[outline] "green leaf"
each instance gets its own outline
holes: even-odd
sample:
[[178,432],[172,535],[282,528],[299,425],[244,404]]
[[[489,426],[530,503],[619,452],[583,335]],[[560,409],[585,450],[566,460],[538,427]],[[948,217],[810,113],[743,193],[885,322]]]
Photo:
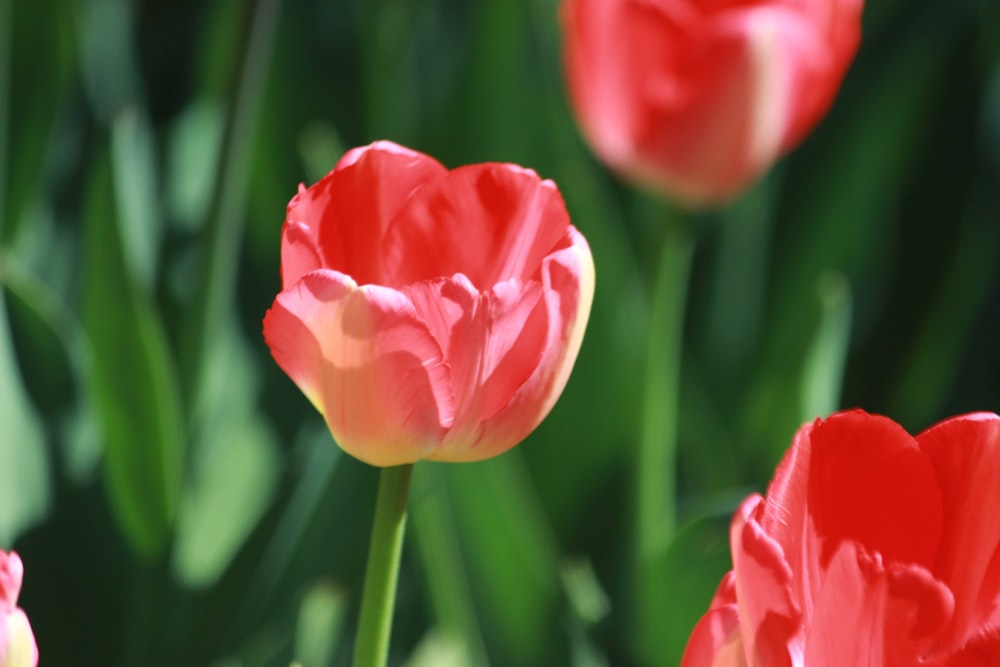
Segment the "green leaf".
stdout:
[[325,667],[333,664],[334,655],[342,636],[348,607],[346,594],[344,590],[328,582],[320,581],[309,588],[300,605],[295,634],[295,658],[304,667]]
[[548,664],[554,651],[559,650],[560,629],[555,623],[557,604],[559,600],[559,572],[556,543],[516,449],[500,457],[472,465],[449,467],[446,474],[452,497],[452,508],[465,549],[465,557],[482,615],[481,622],[490,652],[497,664]]
[[[753,377],[740,410],[740,432],[748,434],[746,451],[755,452],[760,476],[767,476],[802,421],[803,378],[811,370],[804,367],[815,339],[807,333],[817,331],[816,287],[824,274],[837,273],[857,288],[853,293],[850,316],[862,330],[885,308],[881,299],[892,276],[888,269],[896,252],[892,228],[908,178],[927,146],[933,112],[947,81],[947,63],[959,34],[954,18],[940,25],[929,14],[923,14],[878,62],[855,68],[857,82],[849,77],[844,88],[857,98],[853,106],[835,107],[813,136],[788,159],[783,173],[781,218],[776,230],[768,306],[761,337],[763,350],[757,354]],[[825,398],[826,406],[836,402]]]
[[[96,432],[93,401],[84,381],[91,354],[88,340],[79,321],[62,299],[17,257],[0,250],[0,282],[22,306],[22,326],[31,325],[21,337],[27,348],[21,350],[23,374],[35,382],[25,384],[36,405],[53,422],[57,442],[61,442],[61,467],[71,481],[82,483],[90,479],[99,462],[100,444]],[[72,400],[68,410],[64,412],[63,401]]]
[[435,642],[439,643],[446,638],[460,647],[464,665],[483,667],[489,664],[474,607],[467,568],[462,556],[453,509],[448,497],[444,469],[435,465],[420,465],[415,468],[410,507],[412,537],[416,544],[437,626]]
[[827,273],[819,277],[816,288],[820,312],[817,331],[804,363],[802,380],[800,421],[808,421],[818,417],[825,417],[840,408],[840,398],[851,328],[851,297],[849,284],[841,274]]
[[298,147],[304,163],[307,176],[311,183],[319,180],[330,171],[344,153],[346,149],[340,136],[335,127],[329,124],[321,123],[313,123],[306,126],[299,135]]
[[78,71],[73,36],[73,13],[68,3],[52,3],[16,2],[6,1],[7,9],[0,8],[0,86],[0,238],[5,241],[14,237],[32,220],[23,214],[43,189],[47,179],[66,165],[66,157],[77,149],[79,130],[70,136],[56,137],[62,117],[69,116],[62,102],[74,85],[73,75]]
[[[957,244],[938,287],[928,298],[928,309],[909,345],[901,373],[893,388],[889,413],[901,423],[927,425],[939,418],[942,408],[961,368],[962,356],[977,323],[991,306],[990,286],[995,284],[1000,258],[1000,235],[997,228],[996,207],[992,211],[980,200],[963,215]],[[996,196],[994,183],[982,184],[981,197]]]
[[212,585],[225,570],[269,504],[274,489],[278,459],[274,441],[265,421],[252,415],[244,415],[217,423],[193,448],[191,459],[192,471],[182,497],[178,517],[174,569],[179,580],[186,585],[201,588]]
[[470,663],[463,642],[450,633],[432,630],[419,643],[410,658],[406,663],[406,667],[468,667]]
[[125,260],[108,163],[106,157],[94,165],[85,203],[85,265],[83,297],[83,321],[92,345],[93,363],[88,370],[88,381],[93,392],[105,445],[104,476],[113,512],[132,547],[145,558],[153,558],[162,551],[170,535],[175,517],[183,454],[183,428],[176,372],[161,324],[149,299],[132,281]]
[[722,577],[731,566],[728,544],[728,520],[702,518],[691,522],[680,531],[651,573],[647,586],[661,593],[661,602],[656,617],[660,624],[661,632],[653,638],[656,643],[643,647],[650,653],[644,656],[643,664],[678,665],[691,631],[701,616],[707,611],[710,600]]
[[171,215],[185,231],[194,232],[201,229],[208,215],[217,173],[223,138],[225,118],[221,106],[206,97],[192,103],[180,113],[169,134],[166,177],[166,204]]
[[585,559],[575,559],[564,562],[560,570],[560,575],[574,618],[586,625],[593,625],[602,620],[610,612],[610,603],[594,572],[590,561]]
[[112,124],[111,141],[113,178],[124,257],[130,278],[147,292],[153,288],[157,272],[158,248],[162,230],[160,223],[155,146],[149,119],[145,112],[131,105],[117,112]]
[[189,586],[201,588],[213,584],[224,572],[271,502],[280,466],[279,449],[269,426],[255,409],[260,384],[256,367],[247,343],[231,318],[224,323],[223,334],[214,340],[206,358],[204,403],[194,417],[197,427],[188,456],[189,470],[179,511],[173,566],[179,580]]
[[48,459],[42,427],[33,407],[27,399],[12,345],[3,294],[0,290],[0,398],[0,422],[2,429],[0,440],[0,548],[8,548],[23,531],[44,517],[49,505],[49,482]]

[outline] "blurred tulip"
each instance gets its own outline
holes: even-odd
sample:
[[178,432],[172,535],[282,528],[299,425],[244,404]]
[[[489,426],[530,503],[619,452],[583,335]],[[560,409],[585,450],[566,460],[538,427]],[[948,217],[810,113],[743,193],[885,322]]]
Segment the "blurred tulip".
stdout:
[[264,319],[264,336],[276,361],[324,416],[338,444],[350,454],[375,466],[390,466],[422,460],[473,461],[501,454],[525,438],[549,412],[565,385],[580,346],[593,295],[594,271],[589,246],[571,223],[556,185],[519,166],[489,163],[448,170],[432,158],[386,141],[349,151],[326,177],[291,200],[282,235],[282,290]]
[[581,127],[600,158],[624,176],[669,194],[690,205],[714,204],[735,196],[808,133],[828,109],[859,44],[862,0],[566,0],[563,5],[564,57],[570,97]]
[[0,667],[36,667],[38,660],[38,651],[29,621],[23,611],[17,607],[17,599],[19,595],[23,578],[23,563],[15,552],[6,553],[0,550]]
[[951,418],[913,438],[888,418],[851,410],[802,427],[779,467],[764,499],[755,494],[743,502],[731,525],[731,544],[734,568],[724,579],[709,610],[693,630],[682,667],[776,666],[851,667],[964,667],[1000,665],[1000,417],[989,413]]

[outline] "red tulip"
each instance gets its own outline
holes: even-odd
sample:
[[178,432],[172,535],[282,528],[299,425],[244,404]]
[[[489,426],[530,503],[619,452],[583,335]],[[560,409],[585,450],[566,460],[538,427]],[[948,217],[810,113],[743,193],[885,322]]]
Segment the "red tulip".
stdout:
[[38,651],[29,621],[23,611],[17,607],[17,599],[20,592],[23,576],[23,563],[15,552],[6,553],[0,550],[0,667],[36,667],[38,660]]
[[633,179],[694,205],[723,201],[740,192],[781,155],[793,148],[816,124],[829,107],[859,43],[862,0],[565,0],[563,7],[566,71],[571,101],[584,132],[598,155],[612,168]]
[[886,418],[851,410],[801,428],[778,469],[764,499],[755,494],[743,502],[731,525],[733,568],[723,580],[709,609],[693,631],[682,663],[683,667],[774,666],[837,667],[964,667],[1000,665],[1000,417],[987,413],[951,418],[914,437]]
[[376,466],[390,466],[422,460],[475,461],[501,454],[525,438],[550,411],[566,382],[580,346],[593,295],[594,271],[589,246],[572,225],[556,186],[529,170],[509,164],[486,163],[447,170],[432,158],[386,141],[349,151],[328,175],[308,189],[302,187],[289,204],[282,237],[282,290],[264,319],[264,336],[276,361],[324,416],[338,444],[351,455]]

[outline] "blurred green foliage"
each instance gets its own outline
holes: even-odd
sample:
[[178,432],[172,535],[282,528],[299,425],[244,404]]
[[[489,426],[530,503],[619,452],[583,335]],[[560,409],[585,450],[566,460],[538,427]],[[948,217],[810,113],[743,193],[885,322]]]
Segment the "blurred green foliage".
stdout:
[[[271,360],[260,334],[260,319],[279,288],[279,239],[285,204],[302,181],[313,182],[349,147],[385,137],[429,153],[451,166],[480,161],[517,161],[558,182],[575,223],[591,241],[599,276],[593,315],[577,368],[556,410],[529,440],[507,455],[480,464],[417,466],[391,657],[398,665],[638,665],[631,642],[632,490],[643,355],[657,233],[644,201],[595,162],[577,133],[562,86],[556,0],[238,1],[0,0],[0,548],[17,548],[27,567],[23,596],[46,665],[345,665],[349,658],[374,498],[375,471],[339,453],[315,412]],[[885,413],[915,431],[953,413],[1000,408],[1000,4],[986,0],[911,0],[871,4],[860,53],[831,112],[813,135],[746,195],[725,210],[692,216],[696,237],[683,350],[678,467],[679,531],[648,582],[663,598],[654,664],[673,665],[728,564],[728,518],[746,492],[761,490],[799,423],[850,405]]]

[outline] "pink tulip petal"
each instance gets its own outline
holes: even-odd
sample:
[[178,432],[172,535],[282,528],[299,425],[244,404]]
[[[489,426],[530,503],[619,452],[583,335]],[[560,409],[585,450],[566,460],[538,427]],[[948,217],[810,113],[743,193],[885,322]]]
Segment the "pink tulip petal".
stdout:
[[[765,501],[756,495],[746,500],[734,518],[731,534],[740,632],[746,664],[828,667],[847,665],[862,667],[982,667],[1000,664],[1000,530],[994,508],[1000,505],[1000,417],[988,413],[952,418],[913,438],[890,420],[853,410],[802,427],[777,471]],[[723,640],[718,631],[691,638],[704,665]],[[726,608],[732,601],[731,587],[725,578],[709,611]]]
[[863,552],[853,541],[842,542],[832,558],[824,582],[815,599],[815,611],[805,642],[804,664],[810,667],[911,667],[918,664],[941,631],[950,621],[954,601],[948,588],[920,566],[896,564],[884,565],[881,556]]
[[29,620],[21,609],[15,609],[7,613],[0,613],[0,666],[7,667],[35,667],[38,662],[38,650]]
[[461,390],[464,398],[457,413],[455,425],[439,455],[438,460],[459,461],[479,460],[499,454],[523,439],[537,424],[523,424],[523,434],[510,436],[509,414],[499,425],[492,423],[493,419],[509,405],[518,390],[525,384],[540,365],[545,350],[548,321],[541,285],[531,282],[523,293],[510,283],[501,285],[514,288],[509,295],[492,291],[479,299],[477,316],[466,323],[469,339],[481,341],[478,350],[467,350],[461,359],[455,356],[455,374],[465,386]]
[[487,163],[456,168],[445,177],[427,181],[401,209],[390,225],[385,244],[386,266],[392,268],[393,286],[418,283],[460,273],[466,276],[477,289],[484,292],[507,280],[518,279],[525,282],[535,279],[545,257],[554,251],[571,245],[568,237],[569,219],[562,198],[552,182],[540,179],[533,171],[507,164]]
[[751,141],[747,146],[750,167],[759,159],[772,159],[799,142],[827,111],[835,96],[839,84],[857,49],[860,39],[860,7],[856,2],[844,3],[846,14],[832,9],[832,3],[810,2],[797,6],[773,3],[748,6],[737,12],[718,12],[713,17],[712,31],[720,44],[740,45],[743,52],[728,59],[746,69],[742,72],[734,71],[728,88],[747,87],[752,112],[748,115]]
[[642,102],[634,105],[646,114],[635,126],[634,137],[641,163],[652,178],[667,178],[674,190],[696,202],[724,198],[741,189],[811,129],[827,109],[857,44],[840,63],[824,32],[828,27],[793,5],[745,4],[722,11],[704,10],[701,17],[678,25],[676,3],[633,3],[648,8],[630,34],[651,33],[648,39],[665,41],[670,34],[681,47],[659,59],[661,71],[650,75]]
[[399,291],[377,286],[358,287],[350,278],[332,271],[318,271],[305,275],[294,287],[279,294],[264,320],[264,335],[276,361],[323,414],[337,442],[352,455],[373,465],[386,466],[414,462],[428,455],[441,440],[455,413],[449,374],[439,347],[409,300]]
[[563,24],[566,79],[569,94],[581,125],[602,158],[615,168],[623,168],[627,165],[632,148],[629,135],[631,109],[635,100],[629,93],[629,85],[633,76],[641,76],[639,68],[630,66],[626,48],[619,36],[628,33],[622,31],[623,15],[619,10],[620,3],[607,0],[576,0],[562,3],[560,19]]
[[320,268],[332,269],[351,276],[359,285],[378,284],[399,286],[390,279],[393,268],[385,265],[385,235],[392,218],[417,187],[430,180],[443,177],[448,173],[441,164],[425,155],[385,141],[349,151],[326,177],[310,188],[301,190],[288,206],[282,244],[282,286],[287,289],[307,273]]
[[554,253],[542,263],[542,299],[531,312],[524,326],[496,369],[484,383],[487,393],[496,397],[492,409],[505,394],[507,398],[500,412],[485,418],[475,435],[470,437],[456,425],[456,432],[449,434],[449,443],[435,459],[453,461],[474,461],[500,454],[524,439],[548,415],[565,386],[581,344],[593,297],[594,271],[591,255],[583,236],[571,229],[572,246]]
[[810,440],[813,429],[821,420],[817,420],[815,424],[806,424],[795,434],[792,445],[777,468],[773,479],[768,489],[761,525],[781,546],[786,560],[792,571],[792,595],[799,605],[806,619],[811,618],[813,606],[812,600],[814,591],[822,577],[820,562],[820,544],[812,518],[809,513],[808,492],[811,447]]
[[22,561],[16,552],[5,552],[0,549],[0,614],[16,607],[22,584],[24,570]]
[[961,646],[984,628],[1000,626],[1000,485],[1000,417],[992,414],[977,414],[951,418],[918,435],[917,442],[933,463],[942,491],[945,512],[942,545],[934,572],[954,593],[956,601],[954,624],[947,636],[941,638],[940,648]]
[[739,615],[737,606],[733,604],[712,608],[696,625],[687,644],[681,663],[681,667],[748,667],[744,656],[744,649],[739,629]]
[[967,645],[958,652],[929,663],[929,667],[990,667],[995,667],[1000,664],[1000,628],[994,628],[989,631],[981,634],[969,641]]
[[533,373],[545,349],[547,322],[541,284],[532,282],[522,286],[518,280],[501,283],[486,293],[479,293],[463,275],[452,279],[426,282],[408,286],[404,290],[442,348],[451,372],[454,394],[457,398],[455,418],[445,443],[433,458],[445,460],[470,456],[467,452],[477,446],[482,437],[481,425],[506,406],[515,392]]
[[24,571],[23,563],[17,553],[0,551],[0,665],[8,665],[12,667],[33,666],[38,662],[38,651],[28,618],[16,605],[22,584]]
[[942,533],[943,509],[937,478],[929,458],[918,447],[916,440],[890,419],[856,410],[837,414],[817,424],[812,430],[807,503],[821,544],[823,565],[830,560],[842,540],[854,540],[872,552],[879,552],[886,560],[932,567],[936,557]]
[[731,528],[731,540],[739,618],[747,665],[765,664],[771,667],[792,667],[797,651],[798,635],[802,620],[800,610],[790,595],[792,572],[786,562],[780,545],[764,532],[759,522],[763,514],[764,499],[757,495],[752,495],[745,500],[735,515]]
[[613,168],[655,189],[667,191],[692,204],[703,204],[731,197],[803,138],[828,109],[859,44],[861,0],[768,3],[721,0],[567,0],[563,6],[566,76],[573,107],[596,152]]
[[710,610],[719,607],[736,604],[736,590],[735,573],[731,570],[724,575],[717,588],[709,607]]
[[588,247],[571,225],[561,196],[552,181],[542,180],[533,171],[508,164],[471,165],[449,172],[431,158],[386,141],[349,151],[326,177],[291,201],[283,233],[283,291],[276,300],[264,331],[275,358],[328,420],[331,430],[347,451],[372,464],[387,465],[423,458],[475,460],[498,454],[523,439],[551,407],[577,353],[593,291],[593,269]]

